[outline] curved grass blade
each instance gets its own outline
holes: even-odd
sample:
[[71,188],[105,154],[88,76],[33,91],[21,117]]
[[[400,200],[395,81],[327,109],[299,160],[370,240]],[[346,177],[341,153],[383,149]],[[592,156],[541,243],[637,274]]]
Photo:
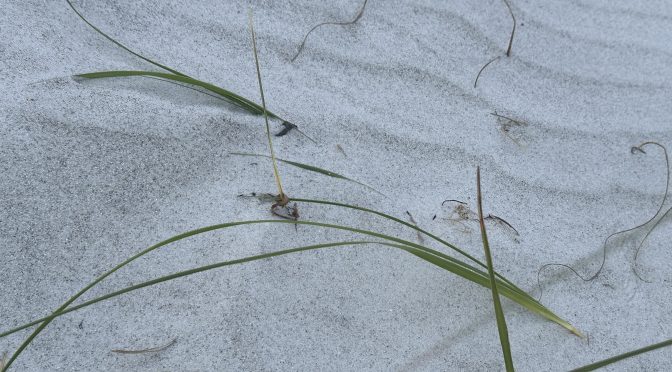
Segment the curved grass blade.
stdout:
[[477,200],[479,221],[482,241],[487,263],[491,289],[496,317],[499,336],[507,372],[514,372],[514,367],[511,352],[506,321],[500,300],[496,280],[494,273],[493,262],[489,245],[483,216],[482,205],[482,198],[480,176],[480,167],[477,167]]
[[[483,286],[488,287],[489,283],[485,273],[463,262],[439,252],[425,247],[412,242],[367,230],[358,229],[346,226],[307,221],[269,220],[254,220],[250,221],[240,221],[210,226],[186,232],[170,238],[150,247],[131,257],[99,277],[67,301],[49,316],[45,318],[35,331],[27,338],[9,360],[5,370],[46,326],[78,298],[94,286],[116,271],[138,258],[162,246],[188,237],[206,232],[235,226],[268,223],[283,223],[308,225],[347,231],[358,233],[388,240],[414,249],[412,253],[436,265]],[[559,324],[573,332],[577,332],[569,323],[560,318],[528,295],[524,296],[516,290],[512,289],[505,282],[500,282],[502,287],[502,293],[524,307],[546,318]],[[4,332],[0,337],[13,333],[31,325],[27,325],[8,332]]]
[[[429,237],[436,241],[457,252],[483,268],[487,270],[487,265],[471,255],[452,244],[427,231],[405,221],[379,211],[353,205],[342,203],[320,200],[296,198],[290,198],[290,201],[297,202],[318,204],[335,206],[345,208],[352,209],[376,215],[401,224]],[[524,295],[528,294],[517,287],[511,282],[503,276],[495,272],[495,275],[500,279],[505,282],[511,287]]]
[[188,77],[188,76],[176,70],[145,57],[133,51],[127,47],[106,34],[91,23],[76,9],[70,0],[66,0],[67,3],[80,19],[81,19],[89,26],[98,33],[119,47],[132,54],[154,65],[172,73],[181,76]]
[[658,349],[664,347],[668,346],[672,346],[672,339],[671,339],[655,344],[654,344],[635,350],[612,357],[598,362],[588,365],[572,370],[572,372],[586,372],[595,370],[601,368],[619,361],[625,359]]
[[[321,200],[302,199],[298,198],[292,198],[291,201],[329,205],[352,209],[374,214],[399,223],[414,229],[453,249],[471,260],[481,266],[487,268],[484,264],[455,246],[428,232],[397,218],[378,211],[352,205]],[[569,323],[558,317],[547,309],[528,294],[517,287],[501,275],[495,274],[506,284],[507,288],[516,293],[520,300],[530,301],[533,305],[529,309],[540,314],[548,319],[561,325],[577,335],[582,336],[580,332],[573,327]],[[114,272],[138,258],[152,251],[170,243],[194,235],[213,230],[213,227],[208,227],[187,232],[171,238],[150,247],[121,263],[110,271],[101,276],[74,297],[78,297]],[[214,226],[217,228],[223,228],[252,223],[257,223],[276,222],[280,223],[288,221],[268,220],[263,220],[259,221],[252,221],[231,223]],[[23,329],[47,319],[48,318],[44,318],[39,321],[21,326],[20,329],[14,329],[0,334],[0,338],[4,337],[19,330]],[[444,258],[453,259],[440,252],[435,251],[435,254]],[[297,223],[305,223],[308,221],[298,221]],[[487,284],[478,283],[486,286]]]
[[[387,196],[374,188],[358,181],[349,178],[334,172],[310,165],[305,164],[287,160],[278,158],[276,160],[284,163],[290,165],[306,170],[322,174],[323,175],[331,177],[346,180],[358,184],[367,188],[383,196],[387,197]],[[248,153],[232,152],[231,155],[254,157],[261,157],[270,158],[269,156],[261,154]]]
[[[264,111],[262,107],[250,100],[225,89],[221,88],[209,83],[189,77],[165,73],[148,71],[124,70],[117,70],[113,71],[105,71],[90,73],[79,74],[74,76],[81,78],[91,79],[130,77],[138,76],[149,77],[153,77],[175,81],[200,87],[205,89],[225,99],[235,105],[255,115],[262,115]],[[268,110],[267,112],[269,116],[280,120],[284,120]]]
[[[107,299],[138,289],[157,284],[164,281],[187,275],[220,267],[252,261],[307,250],[342,245],[365,244],[380,244],[402,249],[440,267],[485,287],[489,286],[489,281],[483,272],[473,270],[469,266],[435,251],[404,240],[364,230],[355,229],[343,226],[326,224],[316,222],[304,221],[269,220],[257,220],[255,221],[243,221],[211,226],[191,231],[172,238],[159,244],[169,241],[173,242],[181,239],[208,231],[240,225],[262,223],[294,223],[324,227],[328,227],[361,233],[372,236],[384,238],[398,243],[392,243],[369,241],[364,241],[329,243],[285,250],[209,265],[173,274],[135,285],[56,312],[49,316],[36,320],[0,334],[0,338],[45,321],[50,321],[57,317]],[[515,301],[549,319],[553,320],[553,314],[541,305],[537,304],[538,308],[533,304],[524,303],[525,299],[517,292],[506,286],[505,293]],[[158,244],[150,248],[157,249]],[[132,257],[138,258],[140,254]]]

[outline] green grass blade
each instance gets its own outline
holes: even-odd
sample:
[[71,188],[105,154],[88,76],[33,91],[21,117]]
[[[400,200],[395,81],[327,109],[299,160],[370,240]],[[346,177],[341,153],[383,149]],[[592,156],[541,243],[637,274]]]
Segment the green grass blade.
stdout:
[[583,372],[592,371],[606,366],[619,361],[625,359],[658,349],[664,347],[668,346],[672,346],[672,339],[671,339],[655,344],[654,344],[635,350],[612,357],[592,364],[588,365],[572,370],[572,372]]
[[[363,183],[344,176],[337,173],[314,166],[305,164],[283,159],[276,158],[276,160],[295,167],[313,172],[319,173],[323,175],[352,182],[367,188],[383,196],[387,197],[386,195],[380,192],[374,188]],[[248,153],[232,152],[231,155],[254,157],[261,157],[270,158],[269,156],[261,154]],[[294,199],[297,201],[299,199]]]
[[[375,232],[337,225],[308,221],[266,220],[253,220],[251,221],[239,221],[210,226],[190,231],[177,235],[152,246],[131,257],[96,279],[67,301],[49,317],[43,318],[43,322],[24,343],[18,352],[22,351],[32,340],[56,315],[64,310],[79,297],[113,273],[140,257],[167,244],[192,236],[211,231],[235,226],[268,223],[275,223],[300,224],[349,231],[384,239],[410,247],[417,251],[411,252],[428,261],[486,287],[489,285],[486,274],[460,261],[436,251],[408,241]],[[571,325],[554,314],[528,295],[510,287],[507,283],[501,282],[503,294],[528,309],[544,317],[561,325],[570,330],[574,330]],[[1,338],[18,331],[37,323],[28,324],[0,334]]]
[[287,198],[283,190],[280,174],[278,169],[270,131],[270,127],[268,119],[268,112],[266,106],[259,61],[256,43],[256,35],[254,30],[252,9],[250,7],[248,16],[252,42],[252,46],[256,69],[258,83],[262,105],[262,110],[265,123],[266,134],[269,147],[270,157],[272,161],[274,176],[278,190],[278,203],[283,206],[287,203]]
[[[470,277],[474,274],[448,262],[425,251],[412,247],[401,244],[389,243],[377,241],[347,241],[345,242],[326,243],[289,249],[227,261],[220,262],[187,270],[164,276],[144,282],[107,294],[68,308],[56,313],[49,317],[42,318],[31,322],[0,335],[2,337],[37,324],[44,321],[61,316],[108,299],[122,295],[129,292],[186,276],[227,266],[255,261],[304,251],[320,249],[341,246],[376,244],[401,249],[417,256],[449,271],[457,273],[461,276]],[[477,283],[486,283],[483,280],[477,279]]]
[[80,19],[81,19],[89,26],[98,33],[119,47],[132,54],[154,65],[172,73],[181,76],[187,77],[188,76],[180,72],[169,67],[154,61],[139,54],[133,51],[127,47],[106,34],[91,23],[76,9],[70,0],[66,0],[67,3]]
[[[139,76],[150,77],[155,77],[175,81],[200,87],[205,89],[225,99],[235,105],[255,115],[263,115],[263,108],[254,102],[246,98],[232,92],[209,83],[198,80],[190,77],[158,72],[146,71],[124,70],[116,70],[114,71],[104,71],[91,73],[87,73],[75,75],[77,77],[88,79],[115,78]],[[282,120],[280,117],[267,110],[269,116]]]
[[[398,223],[415,230],[415,231],[425,235],[453,250],[485,269],[487,269],[487,265],[458,247],[423,229],[415,225],[382,212],[366,208],[348,204],[328,201],[324,200],[320,200],[297,198],[290,198],[290,201],[297,202],[309,203],[327,205],[351,209],[373,214]],[[527,295],[523,290],[518,288],[511,282],[500,274],[496,272],[495,273],[498,277],[522,294]]]
[[499,297],[497,281],[494,272],[494,267],[483,217],[482,204],[482,199],[480,175],[480,167],[477,167],[477,200],[479,221],[482,240],[488,268],[488,273],[493,300],[499,336],[507,372],[514,372],[514,367],[511,354],[510,345],[505,317]]

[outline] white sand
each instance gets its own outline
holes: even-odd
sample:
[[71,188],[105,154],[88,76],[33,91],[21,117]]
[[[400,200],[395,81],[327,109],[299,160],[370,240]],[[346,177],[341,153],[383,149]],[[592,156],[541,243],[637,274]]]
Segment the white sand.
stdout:
[[[407,209],[421,225],[482,258],[476,222],[450,223],[451,208],[440,204],[445,199],[463,199],[475,211],[475,168],[482,166],[485,211],[503,217],[521,233],[517,239],[504,225],[488,224],[497,269],[536,297],[536,273],[545,262],[573,264],[584,275],[593,275],[602,260],[602,242],[610,233],[637,225],[655,213],[666,185],[663,152],[652,146],[648,154],[630,155],[630,147],[648,139],[672,145],[672,68],[672,6],[669,1],[511,0],[519,24],[511,55],[488,66],[474,90],[475,74],[486,61],[505,52],[512,22],[502,1],[371,1],[357,26],[325,26],[312,33],[300,58],[289,63],[305,32],[319,21],[351,19],[362,2],[358,0],[253,2],[268,107],[320,141],[317,146],[294,132],[275,141],[279,156],[324,167],[377,187],[392,198],[386,199],[357,185],[282,166],[286,191],[293,197],[327,198],[375,208],[403,218]],[[275,191],[268,160],[227,156],[230,151],[267,152],[261,119],[202,95],[164,83],[139,78],[80,83],[70,79],[71,74],[109,69],[156,69],[111,44],[81,22],[63,1],[2,1],[0,14],[0,163],[2,174],[0,185],[0,331],[47,314],[99,274],[150,244],[193,228],[231,220],[269,218],[268,206],[237,194]],[[489,291],[406,254],[379,247],[359,247],[298,254],[209,272],[136,292],[60,318],[47,328],[15,363],[16,371],[172,370],[503,370],[503,365]],[[670,224],[664,220],[649,238],[638,258],[640,273],[652,283],[641,282],[630,270],[640,232],[613,241],[601,277],[586,284],[564,269],[550,269],[543,274],[544,303],[591,337],[586,341],[504,299],[515,364],[522,371],[564,370],[672,337]],[[259,101],[247,23],[248,2],[154,0],[150,1],[79,1],[76,6],[96,25],[149,58]],[[85,299],[178,270],[281,248],[358,237],[303,227],[265,225],[213,233],[183,241],[139,260],[88,293]],[[342,223],[416,239],[415,234],[368,215],[302,203],[302,219]],[[671,370],[670,348],[619,363],[612,370]],[[177,336],[177,343],[159,354],[117,355],[111,349],[140,349],[164,344]],[[492,111],[524,121],[528,126],[512,128],[506,137]],[[12,352],[29,333],[25,331],[0,340],[0,351]]]

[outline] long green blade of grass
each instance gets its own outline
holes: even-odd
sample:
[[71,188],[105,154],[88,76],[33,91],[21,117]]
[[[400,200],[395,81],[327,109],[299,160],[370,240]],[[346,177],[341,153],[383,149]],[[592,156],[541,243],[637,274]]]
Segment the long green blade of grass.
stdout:
[[[319,204],[324,205],[328,205],[356,210],[376,215],[395,222],[415,230],[416,231],[427,236],[462,255],[483,268],[487,270],[487,265],[458,247],[425,230],[422,229],[415,225],[382,212],[366,208],[348,204],[335,202],[324,200],[320,200],[297,198],[290,198],[290,201],[297,202]],[[494,273],[511,287],[524,295],[528,294],[521,289],[517,288],[514,284],[504,277],[496,272]]]
[[[281,162],[301,169],[318,173],[327,176],[352,182],[367,188],[383,196],[387,196],[386,195],[372,187],[363,183],[328,170],[314,166],[297,162],[292,161],[279,158],[276,158],[276,160]],[[269,156],[261,154],[249,153],[232,152],[231,155],[254,157],[261,157],[270,158]]]
[[672,346],[672,339],[670,339],[665,341],[647,346],[642,348],[618,355],[601,361],[572,370],[572,372],[586,372],[595,370],[625,359],[668,346]]
[[[409,241],[370,231],[352,228],[345,226],[308,221],[266,220],[253,220],[251,221],[240,221],[210,226],[190,231],[171,238],[149,248],[125,261],[116,267],[119,268],[147,253],[152,249],[192,236],[206,232],[235,226],[265,223],[299,224],[330,228],[354,232],[385,239],[396,243],[405,247],[407,251],[429,262],[485,287],[489,286],[490,282],[485,273],[437,251],[419,245]],[[503,293],[525,307],[554,321],[552,313],[539,304],[528,303],[527,299],[518,292],[510,288],[506,284],[499,282],[504,289]],[[4,337],[15,332],[43,321],[48,321],[58,313],[66,313],[75,310],[60,310],[51,316],[40,319],[0,334],[0,337]],[[264,258],[276,255],[272,252],[260,258]],[[240,260],[247,262],[252,259],[248,257]],[[94,303],[99,300],[94,299],[86,303]],[[292,250],[281,254],[293,253]],[[103,275],[110,275],[111,271]],[[76,308],[82,308],[83,304]],[[239,263],[240,259],[235,261]],[[100,282],[101,278],[96,282]],[[109,298],[108,294],[105,298]]]
[[67,3],[80,19],[82,19],[85,23],[102,36],[124,50],[154,65],[172,73],[178,75],[186,77],[188,76],[176,70],[145,57],[133,51],[124,45],[114,39],[102,31],[87,20],[74,6],[70,0],[66,0]]
[[[310,203],[328,205],[356,210],[376,215],[404,225],[424,234],[461,254],[480,266],[487,269],[486,265],[474,257],[450,243],[416,226],[382,212],[353,205],[322,200],[296,198],[289,199],[295,202]],[[164,241],[149,248],[132,257],[97,279],[96,283],[100,282],[107,276],[136,259],[162,246],[186,237],[208,231],[200,229],[194,231],[179,235]],[[544,309],[543,305],[539,304],[537,301],[500,274],[496,273],[499,278],[506,283],[511,290],[518,293],[519,297],[537,304],[539,309]],[[582,336],[575,328],[548,310],[543,316],[561,325],[577,335]],[[436,253],[449,259],[450,257],[438,252]],[[10,333],[2,333],[0,337],[8,335]],[[235,223],[230,226],[238,225],[241,223]],[[82,292],[87,291],[86,287]],[[89,288],[96,284],[94,283]]]
[[[79,77],[92,79],[97,78],[106,78],[136,76],[141,76],[156,77],[193,85],[198,86],[214,93],[241,108],[256,115],[261,115],[264,111],[262,107],[254,102],[227,90],[191,77],[183,73],[172,68],[150,59],[132,50],[108,35],[87,20],[74,6],[70,0],[65,1],[76,14],[82,20],[95,31],[119,47],[143,60],[169,72],[170,74],[146,71],[104,71],[100,72],[75,75]],[[284,121],[285,120],[271,112],[267,111],[268,116]]]
[[[353,228],[345,226],[308,221],[266,220],[255,220],[253,221],[240,221],[210,226],[186,232],[170,238],[148,248],[126,260],[96,279],[68,300],[42,322],[24,342],[8,361],[8,367],[46,326],[78,298],[94,286],[116,271],[138,258],[162,246],[188,237],[206,232],[235,226],[265,223],[279,223],[298,224],[330,228],[358,233],[388,240],[414,249],[413,253],[424,259],[431,258],[428,261],[476,283],[488,287],[489,281],[485,273],[465,263],[436,251],[409,241],[371,231]],[[509,287],[507,283],[500,281],[503,294],[528,309],[561,325],[573,332],[573,327],[539,303],[532,299],[529,295],[525,296],[516,290]],[[16,331],[2,333],[3,337]]]
[[[198,80],[190,77],[158,72],[129,70],[117,70],[113,71],[104,71],[91,73],[87,73],[75,75],[77,77],[88,79],[115,78],[139,76],[150,77],[155,77],[163,79],[175,81],[200,87],[205,89],[225,99],[229,102],[255,115],[262,115],[264,111],[262,107],[250,100],[237,94],[209,83]],[[284,120],[268,110],[267,114],[271,117]]]
[[266,106],[259,61],[256,43],[256,35],[254,29],[252,9],[250,7],[248,16],[252,42],[253,52],[259,88],[262,104],[262,111],[265,122],[265,126],[270,155],[274,172],[274,176],[278,190],[278,203],[284,206],[287,201],[287,198],[283,190],[280,174],[278,169],[270,131],[270,127],[268,119],[268,112]]
[[507,372],[514,372],[514,367],[510,347],[506,322],[499,296],[497,281],[494,272],[494,267],[483,217],[482,204],[482,199],[480,175],[480,167],[477,167],[477,201],[481,235],[485,255],[488,268],[488,274],[490,281],[490,287],[492,294],[498,329],[499,336]]

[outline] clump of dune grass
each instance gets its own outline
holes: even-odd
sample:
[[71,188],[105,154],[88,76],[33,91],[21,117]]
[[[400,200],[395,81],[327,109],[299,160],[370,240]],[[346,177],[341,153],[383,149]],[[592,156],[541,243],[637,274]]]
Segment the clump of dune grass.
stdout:
[[[38,335],[55,319],[71,312],[144,288],[185,277],[229,266],[286,255],[325,249],[353,246],[362,248],[374,246],[401,250],[467,280],[489,289],[492,294],[499,334],[507,371],[514,370],[504,315],[500,301],[500,294],[531,311],[562,326],[580,337],[580,332],[569,323],[556,315],[510,281],[495,271],[486,232],[482,208],[480,169],[477,169],[477,192],[479,221],[486,262],[482,262],[459,248],[416,225],[376,210],[332,201],[295,198],[291,198],[284,193],[280,179],[269,129],[268,118],[274,116],[266,110],[251,13],[250,22],[257,74],[262,102],[261,106],[224,90],[217,94],[243,106],[247,104],[250,111],[257,110],[265,118],[270,155],[273,162],[274,174],[279,193],[280,203],[298,202],[317,205],[325,205],[367,213],[390,221],[404,228],[409,228],[441,245],[443,249],[451,250],[463,258],[458,259],[439,250],[427,247],[420,238],[419,244],[398,237],[359,227],[352,227],[340,224],[332,224],[315,221],[259,220],[235,221],[208,226],[178,234],[151,246],[128,258],[93,280],[48,315],[0,333],[1,338],[30,327],[37,326],[9,359],[3,358],[0,362],[0,371],[5,372]],[[114,273],[143,256],[178,241],[202,234],[220,231],[237,226],[253,227],[262,224],[271,224],[280,227],[284,224],[299,224],[313,228],[337,230],[366,237],[360,240],[344,240],[276,250],[268,253],[213,263],[163,276],[115,291],[76,305],[71,305],[80,297]],[[577,370],[592,370],[626,358],[666,346],[672,345],[672,339],[582,367]],[[140,57],[170,72],[165,79],[197,86],[213,92],[218,88],[196,80],[136,54]],[[119,349],[114,352],[134,354],[160,351],[173,344],[142,350],[131,350]],[[109,75],[99,77],[128,76],[118,72],[102,72]],[[112,41],[130,52],[127,48],[108,37]],[[146,72],[126,72],[140,75]],[[146,76],[158,77],[156,72]]]
[[[38,326],[26,339],[8,361],[5,371],[35,338],[56,318],[71,312],[126,293],[180,278],[223,267],[279,256],[314,250],[347,246],[367,246],[374,245],[402,250],[429,263],[437,266],[462,278],[491,289],[491,277],[482,268],[487,269],[487,265],[462,250],[431,233],[400,219],[372,209],[330,201],[293,198],[289,200],[306,204],[328,205],[355,210],[375,215],[417,231],[468,259],[477,266],[468,263],[431,248],[393,236],[374,231],[337,224],[331,224],[314,221],[262,220],[235,221],[196,229],[171,237],[144,250],[123,261],[91,282],[47,316],[16,327],[0,334],[0,338],[33,326]],[[112,274],[145,255],[171,243],[204,233],[222,230],[236,226],[254,226],[261,224],[296,224],[326,229],[338,230],[366,236],[368,240],[363,240],[328,242],[312,245],[279,250],[264,254],[246,257],[240,259],[220,262],[164,276],[128,287],[73,306],[73,302]],[[500,274],[493,272],[500,293],[527,309],[562,326],[573,333],[581,335],[579,331],[569,323],[552,312]]]

